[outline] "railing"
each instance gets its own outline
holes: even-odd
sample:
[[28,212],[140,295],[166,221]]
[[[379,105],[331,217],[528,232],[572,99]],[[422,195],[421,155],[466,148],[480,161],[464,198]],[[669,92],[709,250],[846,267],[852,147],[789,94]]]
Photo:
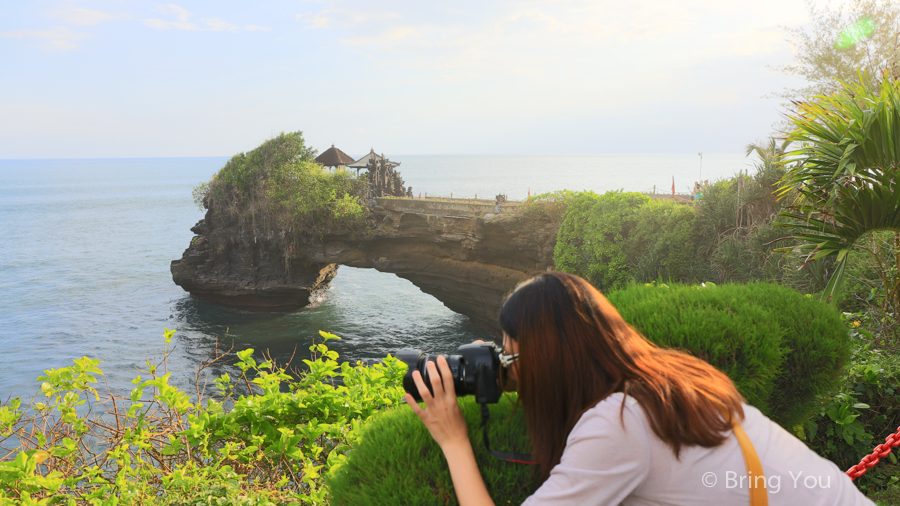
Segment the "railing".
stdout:
[[476,194],[470,195],[461,195],[456,193],[452,193],[448,196],[444,195],[438,195],[430,194],[426,192],[422,192],[411,197],[401,197],[393,196],[375,197],[381,199],[392,199],[415,200],[448,202],[461,203],[466,203],[492,205],[499,203],[513,205],[518,205],[522,201],[507,200],[498,202],[495,198],[488,198],[480,197]]

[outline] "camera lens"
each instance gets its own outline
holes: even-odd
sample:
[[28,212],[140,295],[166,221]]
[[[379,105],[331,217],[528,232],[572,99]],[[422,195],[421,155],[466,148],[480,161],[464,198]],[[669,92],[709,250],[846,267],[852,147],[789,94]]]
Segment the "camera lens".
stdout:
[[[397,352],[394,356],[408,365],[408,370],[403,379],[403,386],[406,392],[411,394],[417,402],[422,400],[418,390],[412,378],[413,371],[419,371],[429,392],[433,394],[433,389],[430,376],[426,366],[427,362],[436,362],[438,355],[426,354],[418,350],[405,349]],[[461,355],[443,355],[448,363],[454,383],[457,396],[468,395],[465,391],[465,371]]]

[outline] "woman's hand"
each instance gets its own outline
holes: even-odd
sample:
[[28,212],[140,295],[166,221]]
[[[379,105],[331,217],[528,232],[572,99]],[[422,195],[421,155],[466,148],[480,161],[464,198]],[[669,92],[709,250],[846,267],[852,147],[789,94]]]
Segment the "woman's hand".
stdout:
[[412,376],[418,391],[425,404],[425,408],[420,407],[411,394],[406,394],[405,399],[410,408],[419,416],[432,436],[441,448],[447,461],[460,506],[495,506],[488,493],[477,466],[473,450],[468,437],[468,431],[457,400],[451,371],[444,356],[438,356],[437,367],[433,361],[425,364],[432,386],[433,396],[426,386],[419,371],[413,371]]
[[437,367],[434,362],[428,362],[426,366],[434,395],[428,390],[419,371],[413,371],[412,376],[419,393],[425,404],[424,409],[415,401],[411,394],[406,394],[405,401],[420,418],[434,439],[443,450],[459,444],[469,444],[467,427],[459,406],[449,365],[443,356],[438,356]]

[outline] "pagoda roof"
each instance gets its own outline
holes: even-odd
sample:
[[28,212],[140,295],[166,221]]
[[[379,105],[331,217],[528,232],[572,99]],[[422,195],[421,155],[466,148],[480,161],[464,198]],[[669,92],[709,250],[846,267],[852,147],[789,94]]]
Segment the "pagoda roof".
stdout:
[[[386,159],[383,155],[379,155],[374,152],[373,148],[368,154],[348,165],[346,167],[353,168],[363,169],[368,168],[369,160],[374,159],[377,161],[382,161]],[[396,162],[388,160],[387,163],[393,168],[399,166],[401,162]]]
[[354,159],[333,145],[332,147],[326,150],[315,159],[316,162],[328,167],[346,166],[354,161]]

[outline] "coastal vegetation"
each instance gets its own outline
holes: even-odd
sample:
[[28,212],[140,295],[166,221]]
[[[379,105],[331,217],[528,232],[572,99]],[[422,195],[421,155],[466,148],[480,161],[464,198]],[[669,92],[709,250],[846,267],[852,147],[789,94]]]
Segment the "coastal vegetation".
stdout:
[[[190,504],[221,505],[325,504],[324,472],[344,461],[346,449],[357,440],[361,421],[400,400],[403,392],[400,382],[406,367],[389,356],[380,364],[365,366],[337,362],[338,355],[323,342],[312,346],[306,372],[293,376],[269,359],[257,364],[250,349],[237,352],[234,364],[240,375],[233,378],[226,373],[214,379],[215,392],[207,397],[200,377],[203,369],[227,359],[230,353],[217,351],[198,370],[197,392],[188,393],[170,385],[166,363],[174,331],[166,331],[163,360],[158,363],[147,363],[127,396],[96,390],[101,371],[99,361],[84,357],[65,368],[45,371],[39,390],[30,402],[15,398],[0,403],[0,505],[90,504],[95,505],[137,504],[158,505]],[[325,341],[338,337],[322,332]]]
[[[356,444],[342,465],[335,467],[326,477],[331,504],[338,506],[373,505],[428,505],[441,506],[458,504],[445,458],[440,448],[410,409],[393,409],[373,416],[363,426]],[[460,399],[460,405],[466,421],[479,469],[489,492],[498,504],[521,504],[536,488],[537,481],[532,466],[498,460],[488,452],[484,445],[481,427],[480,407],[471,396]],[[490,406],[489,438],[492,450],[531,453],[530,441],[527,435],[524,412],[517,408],[517,396],[513,393],[505,393],[499,403]]]
[[[236,353],[237,375],[222,374],[212,381],[215,391],[207,396],[200,379],[204,370],[229,358],[229,351],[218,351],[200,367],[196,392],[188,393],[170,385],[166,363],[173,332],[165,332],[163,361],[146,365],[128,395],[101,394],[96,388],[102,372],[97,361],[82,357],[66,368],[46,371],[37,394],[29,403],[16,399],[0,404],[0,438],[9,458],[0,463],[0,504],[398,504],[456,504],[451,482],[441,452],[412,411],[399,406],[405,365],[390,357],[375,365],[338,363],[339,356],[323,342],[311,346],[306,372],[289,375],[287,369],[268,360],[257,362],[249,349]],[[847,354],[846,328],[833,308],[785,288],[766,284],[715,286],[635,285],[609,296],[625,316],[655,341],[687,350],[706,358],[728,373],[751,402],[789,426],[809,411],[861,410],[862,400],[880,400],[879,409],[892,409],[885,388],[897,388],[897,367],[889,373],[873,369],[875,351],[860,349],[852,370],[868,389],[854,394],[843,391],[824,406],[810,389],[828,389]],[[496,460],[484,450],[475,400],[466,398],[462,403],[483,475],[496,496],[514,502],[529,496],[536,484],[533,467]],[[514,395],[508,395],[493,407],[489,433],[494,449],[528,452],[527,432]],[[828,451],[848,453],[872,440],[853,432],[859,426],[842,419],[830,424],[815,418],[791,429]],[[796,306],[793,312],[776,313],[785,305]],[[322,332],[325,341],[337,337]],[[838,402],[851,399],[849,408]],[[872,471],[872,477],[890,480]]]
[[316,151],[305,144],[302,133],[302,132],[283,133],[252,150],[232,157],[209,182],[201,183],[193,191],[195,203],[216,213],[223,213],[234,218],[242,229],[260,233],[276,231],[292,238],[304,239],[320,237],[327,233],[336,233],[364,228],[368,210],[365,201],[366,180],[343,170],[328,171],[314,161]]
[[662,346],[683,350],[712,364],[730,377],[747,401],[788,430],[800,424],[815,410],[818,397],[835,392],[851,353],[847,327],[837,310],[789,288],[767,283],[690,286],[652,283],[631,285],[626,289],[610,293],[608,298],[624,318],[650,340]]
[[[789,136],[790,140],[800,143],[801,147],[785,156],[792,164],[782,183],[779,193],[789,197],[787,209],[781,213],[778,225],[798,230],[792,237],[796,243],[779,251],[795,249],[806,254],[806,263],[826,258],[834,259],[835,267],[826,288],[826,296],[834,297],[853,254],[869,257],[878,267],[883,309],[895,315],[900,306],[900,281],[897,270],[900,266],[900,196],[896,174],[900,164],[900,81],[891,80],[886,73],[879,89],[872,92],[861,84],[847,84],[840,94],[818,97],[813,101],[799,105],[796,113],[790,117],[797,128]],[[893,247],[871,249],[859,246],[873,233],[880,233],[876,240],[883,238],[884,232],[894,236]]]
[[[900,156],[900,83],[885,76],[876,92],[858,84],[847,84],[840,94],[820,96],[801,105],[791,118],[796,128],[779,147],[774,139],[762,146],[750,145],[747,152],[759,155],[754,174],[744,173],[703,186],[700,200],[687,204],[671,201],[656,201],[637,193],[610,192],[601,196],[590,192],[562,192],[552,205],[561,222],[554,256],[557,268],[582,275],[603,290],[617,290],[633,282],[775,282],[800,291],[835,299],[841,309],[874,311],[885,321],[900,308],[900,198],[895,174]],[[527,205],[542,206],[548,195],[532,197]],[[849,283],[845,290],[839,290],[844,279]]]
[[682,279],[691,277],[695,265],[696,241],[691,239],[694,234],[695,211],[689,208],[664,202],[653,202],[649,197],[636,193],[612,192],[599,196],[590,191],[571,195],[559,230],[553,258],[557,269],[576,273],[589,280],[602,292],[624,287],[634,279],[656,279],[659,275],[669,279]]

